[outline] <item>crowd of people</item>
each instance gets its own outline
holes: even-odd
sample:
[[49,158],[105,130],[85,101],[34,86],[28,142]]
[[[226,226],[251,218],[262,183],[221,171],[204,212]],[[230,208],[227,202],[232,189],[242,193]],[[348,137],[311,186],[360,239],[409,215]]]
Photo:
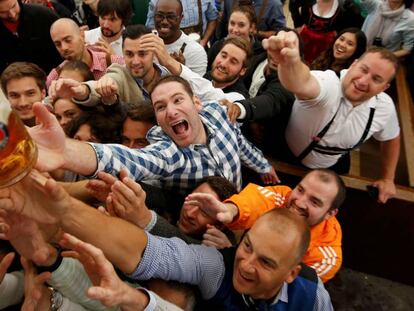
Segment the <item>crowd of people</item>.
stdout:
[[[295,29],[288,29],[281,0],[146,0],[147,19],[137,24],[130,23],[138,4],[127,0],[0,0],[0,81],[5,100],[0,109],[9,109],[22,120],[38,149],[37,165],[19,182],[0,190],[0,310],[21,306],[21,310],[258,310],[333,310],[330,295],[323,285],[334,277],[342,266],[342,230],[336,216],[347,194],[340,175],[350,172],[350,153],[372,136],[381,146],[381,177],[372,185],[378,189],[378,201],[385,204],[396,192],[394,180],[400,149],[400,128],[394,102],[386,93],[402,60],[410,61],[414,42],[414,17],[411,0],[290,0],[289,6]],[[283,185],[268,156],[309,170],[297,185]],[[0,152],[8,142],[1,135]]]

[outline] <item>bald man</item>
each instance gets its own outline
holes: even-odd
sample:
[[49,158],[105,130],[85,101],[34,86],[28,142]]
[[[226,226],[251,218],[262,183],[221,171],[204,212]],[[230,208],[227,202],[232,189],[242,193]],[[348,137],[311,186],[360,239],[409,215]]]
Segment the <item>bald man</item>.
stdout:
[[[87,64],[92,72],[95,80],[99,79],[106,73],[106,69],[113,63],[124,64],[123,56],[112,55],[108,58],[106,53],[96,51],[91,47],[85,46],[84,36],[83,36],[79,27],[74,21],[68,18],[61,18],[52,24],[50,31],[50,35],[56,48],[65,61],[58,66],[60,67],[68,61],[75,60],[80,60]],[[47,87],[49,87],[52,81],[56,80],[58,77],[58,72],[55,67],[49,74],[47,78]]]

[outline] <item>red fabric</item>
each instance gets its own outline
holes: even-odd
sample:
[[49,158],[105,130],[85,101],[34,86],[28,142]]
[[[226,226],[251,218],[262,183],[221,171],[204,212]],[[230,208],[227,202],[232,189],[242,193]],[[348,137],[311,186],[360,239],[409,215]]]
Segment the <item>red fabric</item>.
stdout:
[[17,31],[19,25],[19,21],[15,22],[10,22],[2,20],[3,23],[8,30],[14,34],[18,32]]
[[336,35],[335,31],[323,32],[319,32],[311,29],[305,24],[300,34],[304,44],[304,54],[305,60],[307,64],[311,64],[321,53],[330,47],[333,43]]

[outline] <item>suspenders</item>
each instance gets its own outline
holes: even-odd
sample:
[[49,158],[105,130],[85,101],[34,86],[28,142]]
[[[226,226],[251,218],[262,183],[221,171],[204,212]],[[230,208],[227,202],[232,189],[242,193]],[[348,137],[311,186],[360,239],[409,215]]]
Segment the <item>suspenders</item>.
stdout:
[[326,125],[318,134],[317,136],[313,138],[312,142],[307,146],[297,158],[298,161],[302,161],[312,150],[319,153],[323,154],[332,155],[343,155],[352,150],[360,146],[365,140],[369,132],[373,119],[375,111],[375,108],[370,108],[370,112],[368,120],[364,131],[360,139],[353,147],[349,148],[344,148],[324,146],[318,145],[319,142],[329,129],[333,122],[339,110],[339,107],[338,109],[330,121]]

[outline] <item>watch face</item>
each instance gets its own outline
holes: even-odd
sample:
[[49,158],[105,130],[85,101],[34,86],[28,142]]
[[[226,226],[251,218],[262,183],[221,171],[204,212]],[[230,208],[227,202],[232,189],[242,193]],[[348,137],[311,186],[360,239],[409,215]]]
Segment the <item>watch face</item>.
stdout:
[[53,288],[51,287],[49,287],[50,292],[51,290],[50,303],[50,307],[49,311],[57,311],[62,306],[63,302],[63,298],[62,294]]

